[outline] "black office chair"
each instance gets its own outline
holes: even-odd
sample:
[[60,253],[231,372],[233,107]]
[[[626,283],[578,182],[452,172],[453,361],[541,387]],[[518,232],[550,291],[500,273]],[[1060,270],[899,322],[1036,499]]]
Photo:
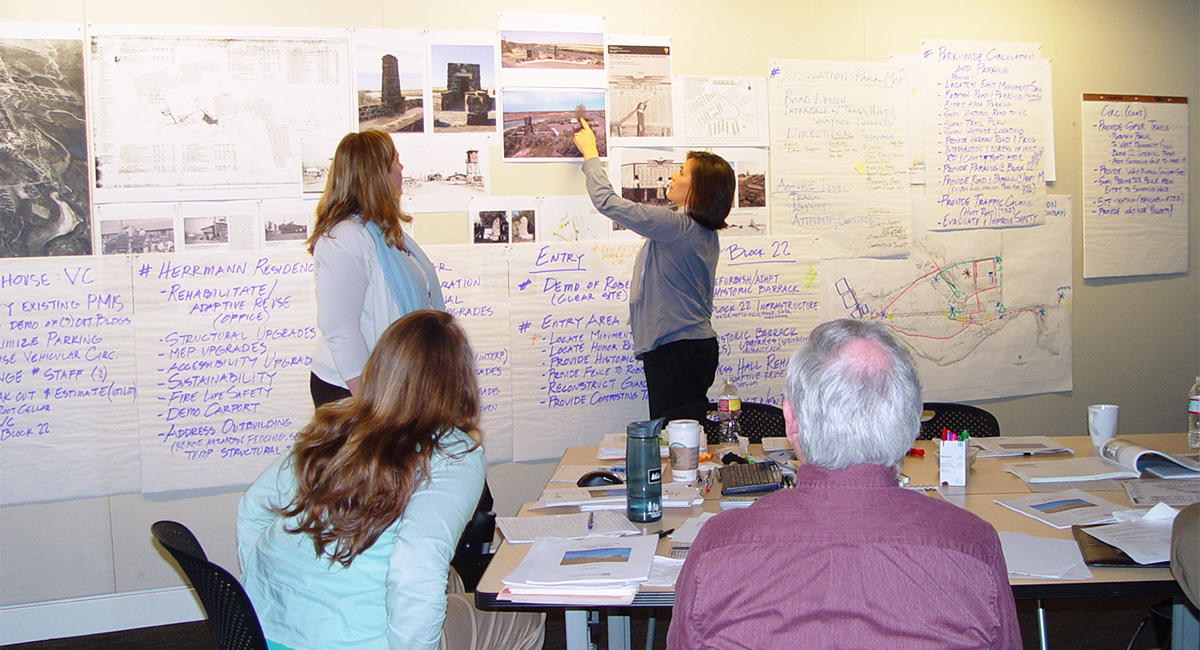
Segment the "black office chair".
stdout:
[[918,440],[939,439],[944,429],[957,433],[967,430],[971,437],[996,437],[1000,435],[999,423],[995,416],[981,408],[966,404],[952,403],[926,402],[921,418],[921,428]]
[[[747,437],[751,443],[760,443],[763,437],[781,437],[785,435],[785,427],[782,409],[776,406],[760,403],[742,401],[740,421],[743,436]],[[697,420],[705,431],[707,444],[714,445],[720,444],[720,423],[718,419],[718,404],[710,402],[682,406],[668,411],[663,416],[666,423],[679,419],[690,419]]]
[[267,643],[252,603],[238,580],[223,568],[208,560],[197,539],[185,525],[171,521],[158,521],[151,526],[152,535],[167,550],[180,566],[200,598],[211,626],[217,650],[267,650]]
[[451,565],[457,571],[463,582],[466,592],[474,592],[475,588],[491,560],[494,552],[490,547],[494,537],[496,524],[496,515],[493,509],[494,500],[488,485],[485,481],[482,495],[474,514],[461,535]]

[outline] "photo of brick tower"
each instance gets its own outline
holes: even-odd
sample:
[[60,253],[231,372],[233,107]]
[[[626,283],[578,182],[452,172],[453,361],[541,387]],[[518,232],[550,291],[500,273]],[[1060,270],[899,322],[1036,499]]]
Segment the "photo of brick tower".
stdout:
[[424,133],[424,106],[425,66],[424,45],[418,37],[391,30],[364,30],[355,37],[355,72],[359,126],[360,130],[377,129],[393,133]]
[[[435,133],[476,132],[494,132],[496,127],[495,50],[492,45],[432,45],[431,50],[432,69],[434,74],[432,93],[433,129]],[[444,72],[444,79],[439,77],[439,72]]]

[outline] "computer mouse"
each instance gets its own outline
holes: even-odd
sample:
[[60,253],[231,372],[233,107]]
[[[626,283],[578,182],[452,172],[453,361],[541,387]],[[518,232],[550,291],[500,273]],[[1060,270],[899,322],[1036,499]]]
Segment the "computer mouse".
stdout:
[[577,480],[577,486],[582,487],[597,487],[620,484],[624,482],[621,478],[610,472],[602,470],[597,470],[586,473]]

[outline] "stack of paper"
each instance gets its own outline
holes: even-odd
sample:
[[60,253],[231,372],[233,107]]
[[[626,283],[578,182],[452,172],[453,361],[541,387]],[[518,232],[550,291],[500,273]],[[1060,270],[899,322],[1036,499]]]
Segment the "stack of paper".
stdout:
[[571,540],[555,538],[539,538],[534,542],[526,556],[514,571],[502,580],[505,586],[498,599],[527,603],[627,605],[632,602],[640,584],[649,579],[658,538],[656,534],[620,538]]
[[1139,473],[1099,457],[1085,457],[1065,460],[1025,462],[1005,465],[1005,469],[1030,484],[1132,478],[1138,478]]
[[1073,489],[1054,493],[1001,499],[995,499],[996,503],[1059,529],[1064,529],[1074,525],[1084,525],[1115,522],[1114,513],[1124,507],[1077,489]]
[[983,458],[993,457],[1030,456],[1036,454],[1069,453],[1070,449],[1056,443],[1046,436],[998,436],[1000,437],[970,438],[970,444],[980,449],[978,457]]
[[1083,580],[1091,577],[1092,573],[1086,566],[1078,545],[1072,540],[1062,540],[1037,537],[1009,531],[999,531],[999,535],[1009,575],[1015,576],[1073,580]]

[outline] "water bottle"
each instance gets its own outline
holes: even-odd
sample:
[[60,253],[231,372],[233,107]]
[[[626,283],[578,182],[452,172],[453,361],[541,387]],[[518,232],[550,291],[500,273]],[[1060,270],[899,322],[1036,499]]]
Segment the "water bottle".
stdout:
[[630,521],[637,523],[645,523],[657,521],[661,518],[662,468],[660,451],[659,436],[665,420],[661,419],[632,422],[627,425],[626,465],[627,469],[627,516]]
[[718,418],[721,423],[720,430],[721,434],[720,439],[721,444],[741,444],[741,430],[740,419],[741,403],[737,387],[731,378],[726,378],[718,396]]
[[1188,443],[1190,448],[1195,449],[1200,448],[1200,375],[1196,379],[1189,392],[1188,435]]

